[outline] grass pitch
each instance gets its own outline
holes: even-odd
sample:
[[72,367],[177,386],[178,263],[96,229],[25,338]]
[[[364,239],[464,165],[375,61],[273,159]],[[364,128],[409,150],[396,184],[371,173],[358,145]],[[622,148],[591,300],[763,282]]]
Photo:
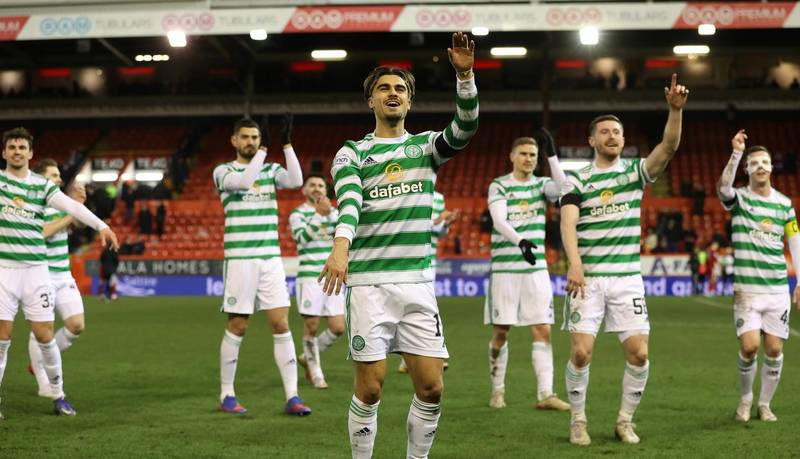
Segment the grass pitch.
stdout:
[[[226,318],[218,311],[219,298],[123,298],[111,305],[87,298],[87,331],[64,355],[66,390],[78,413],[74,419],[51,416],[52,402],[36,396],[35,381],[26,371],[28,326],[19,316],[1,392],[5,421],[0,421],[0,457],[174,457],[349,458],[346,418],[352,390],[352,371],[343,338],[321,356],[330,390],[320,391],[311,388],[300,374],[300,394],[315,411],[309,418],[292,418],[282,414],[283,393],[272,355],[272,342],[265,317],[256,315],[242,346],[236,383],[238,399],[251,411],[244,417],[218,412],[219,347]],[[635,421],[643,443],[636,446],[622,445],[614,439],[613,429],[620,398],[623,357],[616,336],[599,335],[591,373],[587,407],[592,445],[581,449],[568,444],[568,413],[541,412],[534,409],[536,387],[530,359],[530,333],[524,329],[512,330],[509,346],[510,357],[506,385],[507,408],[498,411],[487,407],[490,393],[487,352],[490,329],[482,324],[482,298],[445,298],[440,301],[451,362],[446,376],[442,415],[431,458],[501,458],[613,456],[648,457],[787,457],[799,454],[796,438],[800,421],[800,346],[796,329],[786,346],[782,381],[772,406],[780,421],[769,424],[754,420],[743,426],[732,418],[738,399],[735,337],[729,298],[648,298],[651,323],[650,380]],[[375,458],[404,458],[406,441],[405,422],[412,393],[409,377],[394,372],[399,358],[393,355],[380,410]],[[555,389],[563,396],[568,334],[554,329]],[[298,350],[302,327],[296,310],[292,310],[292,328]]]

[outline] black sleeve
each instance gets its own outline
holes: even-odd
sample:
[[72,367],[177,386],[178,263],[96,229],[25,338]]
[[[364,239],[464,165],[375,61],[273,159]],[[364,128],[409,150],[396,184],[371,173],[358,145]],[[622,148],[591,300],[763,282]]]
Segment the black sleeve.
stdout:
[[581,200],[580,196],[574,193],[569,193],[559,199],[559,205],[562,207],[566,205],[574,205],[580,207]]
[[455,156],[459,150],[454,149],[446,142],[442,133],[440,133],[434,141],[434,145],[438,154],[443,158],[449,159]]

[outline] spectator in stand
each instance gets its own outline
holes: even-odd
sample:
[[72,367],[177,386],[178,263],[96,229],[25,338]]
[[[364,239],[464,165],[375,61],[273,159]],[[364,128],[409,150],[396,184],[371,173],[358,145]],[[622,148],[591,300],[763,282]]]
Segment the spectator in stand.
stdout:
[[134,206],[136,186],[136,182],[132,179],[125,182],[122,189],[121,198],[125,205],[126,210],[125,219],[126,222],[130,222],[134,217]]
[[700,264],[699,259],[699,249],[700,248],[693,246],[690,252],[689,261],[688,263],[691,274],[692,286],[692,293],[697,294],[700,290],[701,282],[700,284],[699,269]]
[[685,251],[693,253],[697,240],[697,233],[687,223],[683,232],[683,236],[684,250]]
[[695,184],[693,194],[693,206],[692,215],[696,215],[701,216],[704,214],[705,200],[706,194],[703,186],[699,184]]
[[105,248],[101,254],[100,259],[101,266],[100,273],[101,280],[100,289],[103,293],[105,301],[116,300],[118,296],[116,290],[118,282],[117,276],[116,274],[119,263],[119,258],[116,250],[113,250],[110,245]]
[[704,293],[708,272],[708,267],[707,263],[708,259],[708,255],[705,249],[699,248],[697,249],[698,269],[698,281],[696,287],[695,294],[698,295]]
[[159,238],[163,235],[164,231],[165,222],[166,216],[166,208],[164,202],[165,201],[161,201],[157,209],[156,214],[156,233],[159,237]]
[[138,221],[141,234],[150,235],[152,231],[153,216],[150,210],[148,203],[144,202],[141,206],[138,217]]
[[643,241],[643,245],[644,251],[647,254],[653,253],[656,248],[657,248],[658,244],[658,238],[653,228],[647,228],[647,234]]
[[688,177],[684,177],[681,181],[680,188],[680,193],[681,197],[693,197],[693,186],[691,181]]
[[723,283],[724,284],[723,293],[728,290],[728,286],[732,287],[734,276],[734,266],[733,247],[725,247],[721,256],[720,261]]
[[709,282],[708,288],[706,294],[708,296],[715,296],[717,292],[717,281],[721,276],[720,265],[718,261],[719,257],[719,251],[720,245],[713,241],[709,246],[707,264],[708,264]]
[[490,212],[488,208],[486,208],[480,217],[480,232],[485,233],[491,234],[493,226],[493,224]]

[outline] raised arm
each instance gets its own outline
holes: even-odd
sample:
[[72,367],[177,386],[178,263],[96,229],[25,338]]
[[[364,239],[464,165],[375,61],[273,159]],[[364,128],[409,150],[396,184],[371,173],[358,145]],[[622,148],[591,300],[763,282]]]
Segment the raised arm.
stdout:
[[286,161],[286,170],[281,170],[276,176],[276,187],[283,189],[288,189],[301,187],[303,183],[302,169],[291,144],[291,134],[293,127],[293,115],[287,112],[281,120],[281,134],[284,154]]
[[652,151],[645,161],[645,169],[648,176],[655,181],[664,171],[677,150],[680,143],[682,122],[682,111],[688,97],[689,91],[686,87],[677,83],[677,74],[673,74],[669,88],[664,88],[665,97],[669,107],[669,113],[662,140]]
[[286,161],[286,170],[280,170],[276,175],[275,180],[277,188],[285,189],[300,188],[303,184],[302,170],[299,161],[291,144],[283,145],[283,149]]
[[745,148],[747,136],[744,130],[739,130],[733,138],[731,142],[732,146],[732,151],[731,156],[720,178],[717,183],[717,191],[725,209],[731,209],[734,205],[736,201],[736,195],[733,186],[735,179],[737,169]]
[[542,128],[537,138],[540,150],[545,152],[551,172],[552,181],[546,183],[543,190],[547,199],[552,202],[556,202],[560,196],[561,192],[565,185],[567,180],[564,172],[560,165],[557,153],[557,147],[551,134],[546,128]]
[[243,172],[238,172],[227,166],[218,166],[214,173],[214,179],[216,187],[220,191],[244,191],[249,189],[255,181],[264,164],[267,152],[266,148],[261,148],[254,156]]
[[451,63],[456,72],[457,79],[456,113],[454,118],[444,131],[437,136],[434,141],[434,157],[438,165],[442,164],[452,157],[466,146],[478,128],[478,120],[479,106],[476,86],[472,70],[475,45],[466,34],[459,32],[452,35],[452,48],[448,48],[448,55]]

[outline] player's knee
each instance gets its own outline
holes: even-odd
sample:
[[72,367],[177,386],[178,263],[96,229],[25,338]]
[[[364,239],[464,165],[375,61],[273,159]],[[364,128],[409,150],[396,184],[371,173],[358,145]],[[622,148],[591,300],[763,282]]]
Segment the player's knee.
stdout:
[[366,382],[362,382],[358,385],[357,398],[365,404],[374,404],[381,400],[382,388],[380,382],[376,381]]
[[572,361],[575,366],[579,368],[582,368],[586,366],[591,362],[592,352],[591,350],[582,348],[575,348],[572,353]]
[[240,337],[244,336],[247,330],[248,326],[248,322],[229,322],[227,328],[228,331],[233,334]]
[[81,334],[84,330],[85,329],[85,325],[83,321],[79,321],[81,322],[69,323],[71,324],[65,324],[65,328],[72,334],[77,336]]
[[767,357],[774,359],[778,357],[782,354],[782,346],[766,343],[764,352]]
[[273,334],[283,334],[289,332],[288,322],[286,321],[279,321],[275,322],[271,322],[271,326]]
[[508,330],[500,328],[495,328],[493,332],[493,340],[498,347],[502,347],[506,343],[508,339]]
[[416,390],[417,396],[423,401],[429,403],[438,403],[441,398],[443,390],[443,383],[440,378],[438,381],[432,381],[421,384]]
[[336,325],[329,325],[329,329],[331,333],[338,337],[339,336],[341,336],[344,332],[344,326],[339,324],[334,324]]
[[743,357],[748,360],[752,360],[757,354],[759,349],[759,345],[758,342],[743,342],[740,347],[740,351]]
[[644,349],[638,349],[628,354],[628,359],[627,359],[630,364],[636,366],[643,366],[647,363],[648,357],[648,351],[645,347]]

